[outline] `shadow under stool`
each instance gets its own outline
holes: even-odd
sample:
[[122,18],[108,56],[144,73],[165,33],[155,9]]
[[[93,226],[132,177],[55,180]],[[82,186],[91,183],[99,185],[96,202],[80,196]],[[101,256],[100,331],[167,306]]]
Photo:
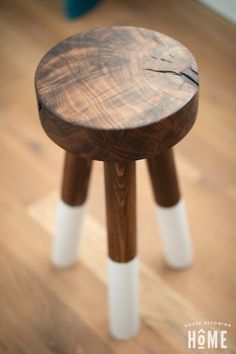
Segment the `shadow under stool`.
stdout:
[[180,141],[192,127],[196,118],[198,102],[198,74],[196,62],[192,55],[182,44],[163,34],[143,28],[116,26],[96,29],[74,35],[56,45],[41,59],[36,72],[35,82],[39,113],[43,128],[49,137],[58,145],[66,150],[61,200],[59,204],[52,253],[52,262],[59,267],[67,267],[76,262],[77,248],[90,176],[92,160],[104,161],[108,239],[108,284],[110,333],[116,338],[127,339],[135,335],[139,328],[139,317],[138,260],[136,250],[136,193],[135,160],[146,159],[153,187],[163,249],[167,265],[173,268],[182,268],[191,264],[193,260],[191,241],[183,200],[180,195],[173,154],[171,147]]

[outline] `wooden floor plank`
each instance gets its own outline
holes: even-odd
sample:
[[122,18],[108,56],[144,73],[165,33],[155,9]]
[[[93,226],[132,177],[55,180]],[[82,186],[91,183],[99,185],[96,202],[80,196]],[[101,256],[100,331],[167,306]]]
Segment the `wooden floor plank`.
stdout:
[[[5,246],[1,244],[2,251],[0,257],[1,269],[0,288],[1,286],[0,300],[3,311],[1,311],[1,317],[0,340],[2,348],[2,353],[69,353],[113,353],[112,349],[99,339],[87,325],[70,309],[56,296],[49,290],[45,283],[38,278],[36,273],[18,260]],[[9,286],[4,286],[7,278]]]

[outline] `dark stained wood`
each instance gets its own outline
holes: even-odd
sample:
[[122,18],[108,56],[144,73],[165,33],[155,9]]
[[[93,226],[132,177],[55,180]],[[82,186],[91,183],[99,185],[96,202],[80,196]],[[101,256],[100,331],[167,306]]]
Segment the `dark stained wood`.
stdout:
[[157,203],[161,206],[166,207],[170,207],[174,205],[178,202],[180,198],[180,194],[175,166],[173,152],[171,148],[161,154],[153,158],[149,158],[147,161],[150,176],[155,199]]
[[62,200],[69,205],[74,206],[78,205],[82,205],[86,200],[87,194],[90,175],[91,171],[92,161],[84,159],[78,156],[68,152],[66,152],[65,157],[63,178],[62,185]]
[[133,259],[136,254],[136,190],[135,167],[135,161],[127,162],[109,162],[104,162],[105,178],[106,200],[107,223],[108,237],[109,258],[117,262],[127,262]]
[[198,75],[196,61],[190,52],[181,44],[175,40],[160,33],[143,28],[115,26],[108,28],[100,28],[75,35],[59,43],[46,54],[39,63],[36,73],[35,80],[36,92],[41,122],[44,129],[50,138],[62,148],[87,158],[101,160],[135,160],[154,156],[175,144],[184,137],[191,128],[196,118],[198,99]]

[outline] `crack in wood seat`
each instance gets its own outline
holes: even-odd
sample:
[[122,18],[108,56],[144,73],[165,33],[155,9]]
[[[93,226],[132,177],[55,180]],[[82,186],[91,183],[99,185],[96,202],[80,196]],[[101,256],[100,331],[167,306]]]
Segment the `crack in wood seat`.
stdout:
[[59,43],[44,56],[38,66],[35,79],[36,91],[41,122],[45,131],[54,142],[66,150],[86,158],[98,160],[134,160],[152,157],[174,145],[184,137],[191,128],[195,120],[198,100],[198,74],[196,62],[191,53],[181,44],[175,40],[163,34],[143,28],[114,26],[109,28],[101,28],[77,34]]

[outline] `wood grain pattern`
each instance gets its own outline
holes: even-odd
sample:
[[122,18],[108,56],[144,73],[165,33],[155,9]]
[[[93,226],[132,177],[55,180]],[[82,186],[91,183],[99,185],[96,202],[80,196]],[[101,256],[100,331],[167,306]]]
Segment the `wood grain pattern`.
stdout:
[[154,195],[156,203],[157,203],[161,206],[166,207],[170,207],[174,205],[178,202],[180,198],[180,194],[177,176],[175,166],[174,157],[172,149],[170,149],[157,156],[153,158],[148,159],[147,162],[150,176]]
[[78,156],[68,152],[66,152],[65,157],[63,177],[62,186],[62,200],[67,204],[72,206],[81,205],[85,203],[87,196],[90,175],[91,171],[92,161],[90,160],[84,159]]
[[[23,263],[16,258],[11,257],[11,253],[7,247],[1,243],[1,249],[5,251],[1,253],[0,258],[1,271],[0,282],[1,288],[3,289],[4,278],[2,275],[15,280],[10,282],[8,287],[1,291],[0,297],[1,305],[4,311],[1,311],[0,338],[0,352],[12,354],[21,353],[29,354],[32,352],[36,354],[69,353],[73,353],[84,354],[88,353],[109,354],[114,353],[112,349],[97,336],[86,323],[49,288],[45,286],[44,280],[39,277],[33,272]],[[11,330],[2,324],[10,321],[11,325]],[[25,311],[25,299],[27,299],[27,311]],[[7,341],[8,345],[2,345],[2,341]]]
[[[42,341],[42,331],[46,326],[48,338],[53,338],[58,354],[94,354],[98,350],[118,354],[190,354],[186,342],[185,322],[202,319],[227,321],[233,325],[227,333],[229,349],[223,351],[234,353],[236,344],[235,242],[236,174],[236,122],[235,118],[236,104],[235,96],[236,28],[195,1],[179,0],[152,1],[138,0],[105,0],[92,12],[80,19],[69,22],[63,18],[60,1],[12,0],[2,0],[0,15],[1,43],[0,57],[2,63],[0,93],[1,130],[0,168],[1,172],[0,199],[1,286],[0,297],[0,354],[46,354],[56,354],[54,350]],[[109,26],[115,23],[139,25],[157,30],[179,39],[195,54],[201,70],[201,101],[197,124],[189,135],[177,145],[175,153],[181,185],[186,199],[196,255],[195,265],[185,272],[174,272],[164,268],[153,206],[153,197],[145,160],[137,162],[138,235],[139,240],[142,329],[137,338],[130,341],[120,342],[114,340],[108,335],[107,318],[106,265],[107,247],[105,220],[103,163],[94,162],[81,248],[80,264],[66,271],[57,271],[51,267],[49,260],[61,171],[64,153],[43,133],[36,116],[35,94],[32,88],[33,77],[39,58],[54,44],[72,33],[88,30],[93,27]],[[200,352],[209,354],[209,349]],[[83,329],[81,336],[77,328]]]
[[136,254],[136,190],[135,167],[135,161],[127,162],[109,162],[104,163],[106,195],[107,228],[108,232],[108,241],[109,257],[116,262],[127,262],[133,259]]
[[53,47],[41,60],[36,71],[35,82],[37,99],[42,126],[50,138],[59,145],[67,150],[87,158],[102,160],[118,160],[123,159],[134,160],[156,155],[163,150],[175,144],[185,136],[192,126],[196,117],[198,97],[198,74],[196,62],[191,53],[180,43],[166,35],[143,28],[115,26],[108,28],[100,28],[72,36]]

